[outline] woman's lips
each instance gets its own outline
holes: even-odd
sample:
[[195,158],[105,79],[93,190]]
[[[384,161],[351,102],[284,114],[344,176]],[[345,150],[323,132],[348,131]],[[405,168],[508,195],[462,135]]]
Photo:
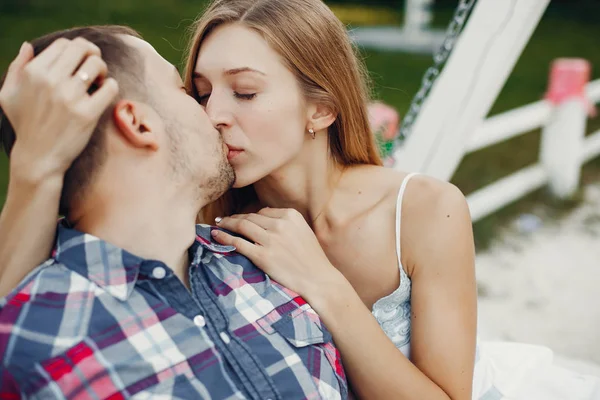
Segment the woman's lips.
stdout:
[[227,145],[229,151],[228,152],[227,157],[230,161],[234,159],[244,152],[244,150],[240,148],[237,148],[233,146]]

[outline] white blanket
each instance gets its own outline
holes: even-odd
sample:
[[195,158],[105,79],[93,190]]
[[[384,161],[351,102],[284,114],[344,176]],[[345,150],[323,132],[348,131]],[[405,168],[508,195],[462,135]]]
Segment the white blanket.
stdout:
[[554,362],[553,352],[545,347],[519,343],[499,342],[480,342],[478,346],[478,359],[475,366],[473,392],[473,399],[484,400],[600,400],[600,377],[580,374],[558,366]]

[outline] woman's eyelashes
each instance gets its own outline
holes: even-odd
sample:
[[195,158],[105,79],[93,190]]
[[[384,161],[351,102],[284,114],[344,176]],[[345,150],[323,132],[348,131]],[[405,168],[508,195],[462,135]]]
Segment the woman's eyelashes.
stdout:
[[[236,91],[233,91],[233,95],[236,99],[248,101],[254,99],[257,95],[257,93],[240,93]],[[199,102],[202,106],[206,106],[207,103],[211,95],[211,93],[204,93],[206,94],[199,93],[197,97]]]
[[206,104],[210,96],[210,94],[206,94],[204,95],[198,94],[198,96],[197,96],[199,104],[203,106],[206,106]]
[[234,96],[239,99],[246,100],[251,100],[256,97],[256,93],[239,93],[235,91],[234,92]]

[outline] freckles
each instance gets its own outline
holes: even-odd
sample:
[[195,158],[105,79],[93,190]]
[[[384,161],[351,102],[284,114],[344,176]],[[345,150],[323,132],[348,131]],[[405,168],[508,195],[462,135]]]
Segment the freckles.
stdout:
[[268,113],[272,113],[276,108],[276,102],[272,99],[270,98],[269,100],[265,102],[265,112]]

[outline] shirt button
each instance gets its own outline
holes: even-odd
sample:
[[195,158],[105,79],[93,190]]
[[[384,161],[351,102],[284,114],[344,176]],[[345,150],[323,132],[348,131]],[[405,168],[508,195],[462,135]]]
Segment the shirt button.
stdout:
[[199,327],[204,327],[206,326],[206,322],[204,317],[200,315],[196,315],[198,316],[194,317],[194,324]]
[[162,279],[166,276],[166,272],[165,268],[161,267],[155,267],[152,272],[152,276],[157,279]]
[[224,332],[221,332],[220,335],[221,338],[225,344],[229,344],[231,340],[230,341],[230,337]]

